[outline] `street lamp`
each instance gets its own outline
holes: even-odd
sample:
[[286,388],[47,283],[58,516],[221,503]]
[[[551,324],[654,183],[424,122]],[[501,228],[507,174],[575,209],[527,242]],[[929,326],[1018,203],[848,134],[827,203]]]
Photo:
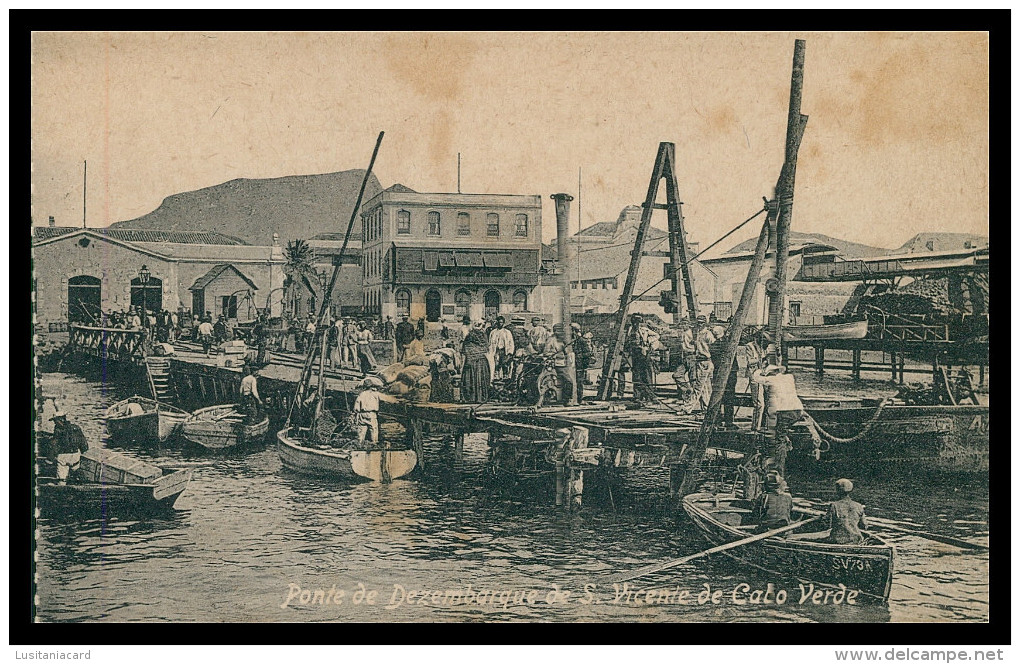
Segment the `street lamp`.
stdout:
[[148,321],[146,299],[146,290],[151,274],[146,265],[143,264],[138,274],[142,292],[142,314],[141,316],[143,328],[148,328]]

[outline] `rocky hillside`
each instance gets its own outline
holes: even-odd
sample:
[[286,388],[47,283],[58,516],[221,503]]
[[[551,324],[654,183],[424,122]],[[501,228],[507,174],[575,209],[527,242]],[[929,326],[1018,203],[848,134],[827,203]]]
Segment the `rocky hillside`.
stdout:
[[[252,244],[265,245],[271,243],[273,233],[278,233],[281,245],[290,239],[309,238],[324,232],[341,232],[345,230],[365,172],[358,169],[326,174],[293,176],[267,179],[238,179],[210,187],[167,197],[157,209],[141,217],[112,224],[111,228],[152,229],[183,231],[215,231],[240,238]],[[367,201],[381,191],[381,186],[374,174],[369,178],[363,201]],[[355,225],[356,232],[360,232],[360,225]]]

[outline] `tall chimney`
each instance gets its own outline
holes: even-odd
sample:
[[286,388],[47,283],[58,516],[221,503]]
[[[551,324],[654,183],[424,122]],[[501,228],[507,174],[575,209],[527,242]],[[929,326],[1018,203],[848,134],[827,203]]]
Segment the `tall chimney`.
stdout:
[[[564,342],[567,347],[567,373],[573,383],[575,375],[575,363],[573,354],[570,305],[571,296],[569,275],[570,271],[567,248],[568,239],[569,203],[574,199],[571,195],[564,193],[550,195],[555,202],[557,233],[557,261],[559,268],[559,281],[561,290],[560,319],[564,332]],[[575,385],[570,400],[571,405],[577,405],[577,392],[584,387]]]
[[53,216],[49,216],[48,221],[48,226],[50,227],[54,227],[55,225],[55,217]]

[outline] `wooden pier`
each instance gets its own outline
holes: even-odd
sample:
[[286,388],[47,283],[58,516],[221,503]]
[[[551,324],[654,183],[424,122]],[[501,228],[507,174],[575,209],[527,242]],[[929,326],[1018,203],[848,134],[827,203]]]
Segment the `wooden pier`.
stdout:
[[[423,468],[436,461],[427,457],[425,438],[430,435],[446,437],[456,453],[463,450],[464,435],[486,434],[493,470],[510,477],[544,476],[557,485],[557,504],[577,507],[581,501],[586,473],[611,473],[630,467],[659,467],[670,470],[671,490],[677,489],[681,453],[697,439],[702,420],[697,415],[680,415],[668,404],[636,409],[626,402],[587,402],[579,406],[526,407],[510,404],[415,403],[385,394],[381,396],[380,417],[400,423]],[[191,410],[207,406],[238,401],[243,355],[206,356],[196,344],[177,342],[175,355],[163,365],[168,382],[163,395],[176,405]],[[301,374],[302,357],[289,354],[274,354],[272,363],[260,370],[259,388],[275,430],[283,426]],[[348,370],[325,370],[324,395],[335,411],[344,411],[343,404],[352,404],[363,376]],[[84,352],[120,364],[121,371],[136,371],[141,385],[147,371],[143,356],[137,360],[135,349],[118,356],[85,345]],[[759,439],[747,430],[717,432],[712,445],[738,452],[753,449]],[[141,348],[141,331],[118,330],[118,334],[136,342],[117,344],[116,349]],[[117,336],[88,332],[99,341]]]

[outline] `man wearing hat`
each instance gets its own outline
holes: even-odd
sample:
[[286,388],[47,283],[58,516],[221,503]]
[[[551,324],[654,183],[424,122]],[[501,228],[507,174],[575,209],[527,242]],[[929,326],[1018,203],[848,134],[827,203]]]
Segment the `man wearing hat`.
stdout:
[[570,405],[575,388],[575,376],[568,371],[568,355],[571,351],[565,344],[564,326],[560,323],[553,325],[552,335],[545,344],[543,354],[552,359],[553,366],[563,385],[563,405]]
[[401,314],[401,322],[396,325],[394,331],[394,338],[396,346],[396,362],[403,362],[407,356],[407,347],[414,341],[415,335],[415,330],[413,325],[409,323],[409,316],[406,314]]
[[374,376],[368,376],[361,383],[362,390],[354,402],[353,409],[359,444],[363,444],[367,440],[373,443],[379,443],[379,437],[378,414],[380,399],[378,388],[384,387],[382,381]]
[[752,373],[751,381],[764,387],[766,394],[768,414],[776,417],[772,454],[773,465],[780,474],[785,473],[785,462],[788,451],[792,449],[789,439],[789,429],[804,417],[803,405],[797,394],[795,381],[792,375],[786,373],[786,368],[780,365],[769,365]]
[[763,532],[791,524],[792,497],[789,492],[786,482],[778,472],[772,470],[767,473],[764,482],[764,491],[759,497],[754,507],[753,518],[758,524],[757,532]]
[[695,354],[694,388],[700,410],[707,411],[712,393],[712,382],[714,371],[714,365],[711,358],[711,346],[717,340],[714,334],[707,324],[707,318],[703,315],[698,315],[692,332]]
[[513,338],[514,344],[514,354],[510,376],[511,379],[516,381],[519,377],[523,369],[525,358],[532,353],[529,336],[525,327],[526,321],[523,316],[513,316],[510,321],[510,325],[509,329]]
[[53,457],[57,467],[57,476],[61,484],[65,484],[71,471],[77,471],[80,466],[80,454],[90,449],[81,428],[73,423],[69,423],[63,410],[58,409],[51,419],[54,423],[53,442]]
[[532,318],[532,329],[528,331],[529,341],[535,353],[542,353],[547,342],[551,335],[549,329],[544,326],[542,317],[536,316]]
[[582,402],[584,387],[587,376],[587,371],[591,366],[594,360],[594,350],[590,341],[591,333],[586,334],[582,334],[581,326],[577,323],[571,323],[575,363],[577,398],[578,403]]
[[502,315],[495,319],[494,325],[488,336],[489,354],[493,359],[493,379],[505,379],[510,377],[511,363],[515,350],[515,344],[512,332],[505,328],[505,319]]
[[635,400],[640,403],[653,401],[655,397],[653,389],[654,381],[651,358],[652,346],[652,340],[650,332],[644,321],[643,316],[635,313],[631,317],[630,326],[626,334],[624,348],[630,359],[633,385],[633,395]]
[[260,421],[260,408],[264,405],[258,390],[257,383],[258,369],[250,366],[246,365],[243,371],[244,375],[240,383],[239,390],[241,402],[241,410],[245,413],[248,423],[255,423]]
[[864,537],[861,531],[868,529],[864,517],[864,505],[854,501],[850,496],[854,486],[851,480],[843,478],[835,481],[836,500],[829,504],[830,533],[826,541],[841,544],[858,544],[864,542]]

